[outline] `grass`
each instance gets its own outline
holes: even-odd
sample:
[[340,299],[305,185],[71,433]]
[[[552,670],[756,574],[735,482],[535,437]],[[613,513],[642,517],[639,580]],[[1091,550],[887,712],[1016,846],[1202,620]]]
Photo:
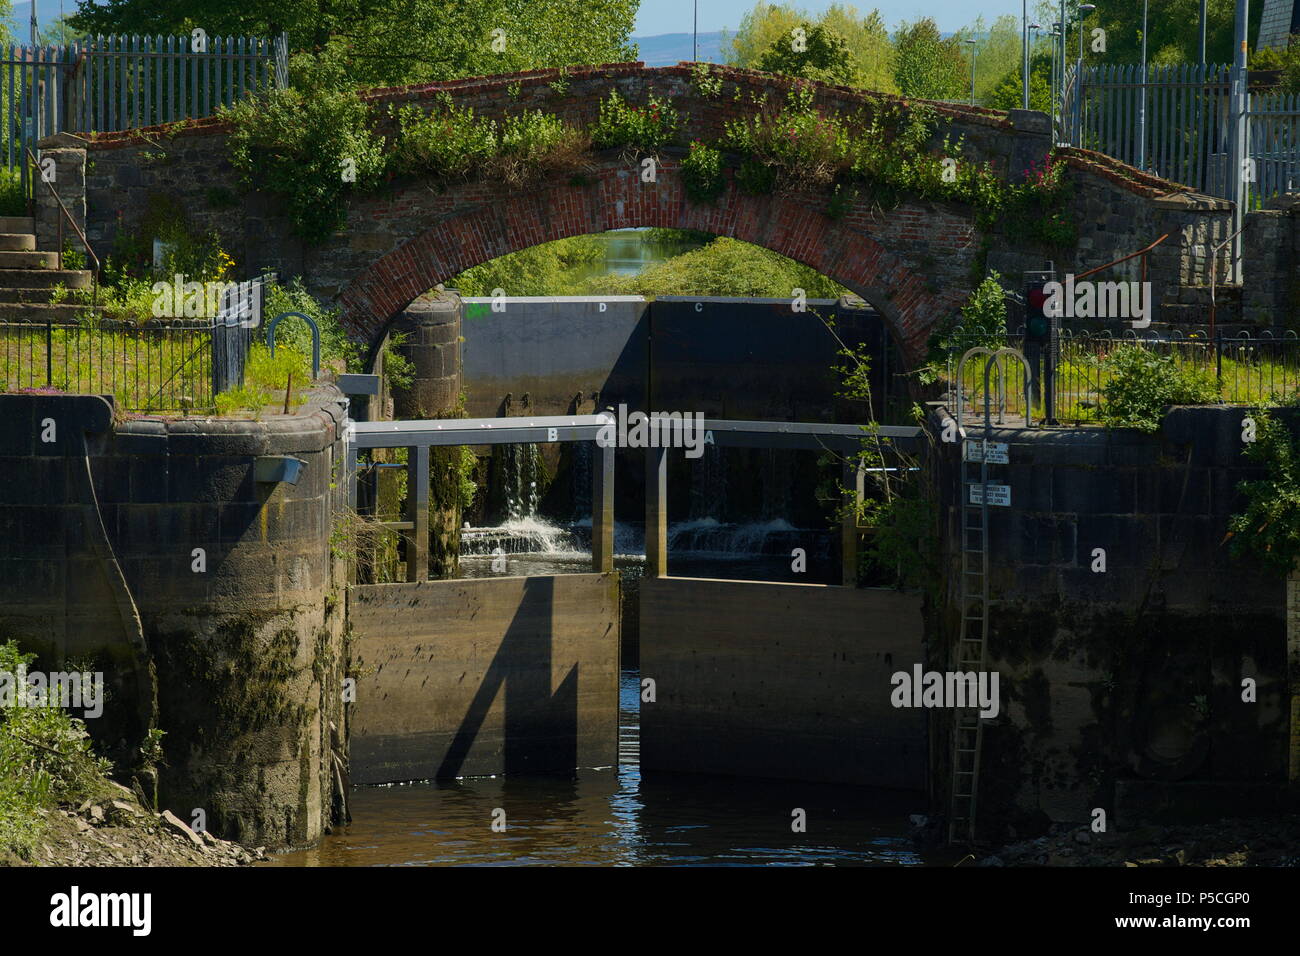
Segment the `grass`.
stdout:
[[47,388],[61,392],[113,395],[122,408],[140,412],[200,410],[211,408],[211,359],[203,330],[119,330],[96,325],[93,321],[84,321],[72,326],[55,326],[47,343],[45,325],[0,324],[0,391]]
[[289,405],[291,409],[302,405],[312,384],[310,355],[289,347],[278,346],[273,358],[265,345],[254,343],[250,348],[245,371],[244,386],[216,395],[216,410],[219,415],[245,417],[238,413],[252,413],[256,416],[268,411],[275,413],[283,412],[286,386],[289,385]]

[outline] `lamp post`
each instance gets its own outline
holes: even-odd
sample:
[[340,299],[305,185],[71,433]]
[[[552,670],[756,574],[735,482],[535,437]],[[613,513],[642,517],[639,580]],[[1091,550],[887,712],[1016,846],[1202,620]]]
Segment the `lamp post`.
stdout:
[[1141,70],[1139,90],[1139,99],[1137,123],[1137,160],[1135,165],[1141,170],[1145,171],[1146,125],[1147,75],[1147,42],[1148,0],[1143,0],[1142,38],[1141,55]]
[[1206,63],[1207,14],[1207,0],[1201,0],[1200,7],[1199,55],[1199,63],[1203,68]]
[[1091,13],[1096,10],[1096,6],[1092,4],[1081,4],[1078,9],[1079,15],[1079,64],[1082,65],[1084,51],[1083,32],[1084,34],[1083,23],[1084,19]]
[[1051,87],[1051,113],[1054,139],[1052,143],[1056,144],[1056,126],[1058,113],[1057,108],[1059,96],[1058,75],[1059,63],[1058,46],[1055,42],[1055,38],[1060,37],[1062,33],[1059,23],[1053,25],[1053,29],[1048,35],[1053,41]]
[[[1031,100],[1030,89],[1030,51],[1036,44],[1038,38],[1037,33],[1043,29],[1039,23],[1027,24],[1025,32],[1023,73],[1023,109],[1029,109]],[[1035,33],[1034,42],[1030,44],[1029,35],[1031,31]]]
[[1027,14],[1027,6],[1028,0],[1022,0],[1022,108],[1028,111],[1030,98],[1029,85],[1029,24]]
[[693,7],[693,62],[698,62],[698,0],[695,0]]
[[1080,145],[1081,133],[1082,99],[1083,90],[1084,22],[1085,18],[1097,9],[1094,4],[1085,3],[1078,6],[1078,46],[1079,52],[1076,67],[1074,99],[1075,103],[1074,118],[1074,134],[1072,138],[1076,146]]
[[975,80],[976,58],[976,39],[968,39],[963,42],[971,46],[971,76],[970,99],[970,105],[974,106],[975,98]]

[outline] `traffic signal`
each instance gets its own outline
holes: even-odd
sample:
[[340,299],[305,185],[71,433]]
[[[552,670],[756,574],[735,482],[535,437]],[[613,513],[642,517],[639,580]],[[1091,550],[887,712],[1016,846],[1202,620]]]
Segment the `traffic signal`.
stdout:
[[1046,303],[1049,297],[1045,290],[1047,281],[1031,281],[1026,284],[1025,299],[1026,306],[1024,340],[1024,344],[1049,345],[1051,336],[1051,319],[1046,313]]

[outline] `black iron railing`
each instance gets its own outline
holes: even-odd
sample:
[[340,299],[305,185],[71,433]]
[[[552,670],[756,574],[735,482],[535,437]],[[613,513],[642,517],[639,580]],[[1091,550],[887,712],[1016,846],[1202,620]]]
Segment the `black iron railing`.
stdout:
[[[1290,401],[1300,394],[1300,337],[1292,330],[1261,330],[1231,334],[1218,330],[1212,338],[1206,327],[1191,327],[1184,330],[1159,331],[1133,330],[1086,332],[1062,330],[1055,373],[1055,419],[1066,424],[1097,423],[1104,419],[1108,385],[1114,378],[1119,349],[1140,349],[1156,357],[1171,360],[1181,369],[1195,374],[1205,386],[1205,391],[1224,404],[1259,405]],[[954,402],[958,363],[968,349],[977,345],[1021,347],[1023,333],[973,334],[959,329],[946,339],[946,366],[939,371]],[[1026,391],[1023,370],[1018,363],[1006,363],[1006,386],[993,396],[994,406],[1006,420],[1019,419],[1025,412]],[[976,376],[970,369],[963,377],[966,404],[983,399],[982,363]],[[1043,382],[1035,383],[1031,399],[1036,417],[1042,413]]]
[[134,412],[178,412],[211,410],[214,406],[212,349],[213,331],[210,319],[146,324],[102,320],[72,323],[0,322],[0,391],[47,389],[73,393],[113,395],[120,408]]

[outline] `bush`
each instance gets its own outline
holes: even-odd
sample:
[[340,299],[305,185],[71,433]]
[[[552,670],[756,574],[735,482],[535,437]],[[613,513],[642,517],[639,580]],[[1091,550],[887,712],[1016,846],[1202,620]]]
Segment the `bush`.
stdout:
[[643,149],[653,149],[671,144],[675,139],[679,124],[679,115],[669,104],[651,95],[645,107],[631,106],[615,91],[611,91],[609,97],[600,104],[599,118],[589,129],[592,145],[598,149],[627,146]]
[[0,170],[0,216],[22,217],[27,215],[27,197],[22,185],[20,171],[18,167]]
[[[75,803],[100,792],[111,764],[93,754],[83,722],[66,714],[53,702],[28,701],[26,706],[6,706],[0,701],[0,859],[10,853],[27,859],[44,831],[44,812],[53,805]],[[21,653],[13,641],[0,642],[0,672],[15,675],[34,661],[34,655]]]
[[499,128],[494,127],[495,141],[494,155],[484,165],[485,174],[513,187],[530,185],[562,172],[575,170],[583,164],[590,141],[586,133],[566,124],[556,116],[538,111],[526,111],[519,115],[506,118]]
[[780,190],[827,186],[850,164],[850,145],[848,133],[835,120],[825,117],[812,107],[812,89],[798,88],[791,91],[786,107],[776,112],[764,110],[753,116],[728,122],[722,141],[724,146],[750,157],[773,171],[775,187]]
[[553,175],[581,167],[590,142],[585,133],[542,111],[526,111],[501,121],[477,119],[470,108],[458,109],[446,102],[440,110],[427,115],[411,105],[399,112],[399,131],[393,157],[394,171],[412,174],[430,173],[446,181],[465,180],[475,176],[499,180],[516,189]]
[[688,155],[682,162],[680,167],[684,190],[687,196],[692,202],[706,204],[715,202],[725,188],[722,160],[720,152],[699,142],[692,142]]
[[273,90],[245,99],[221,112],[235,126],[229,138],[230,158],[246,188],[263,187],[283,197],[296,233],[310,242],[320,242],[343,226],[346,216],[346,196],[354,191],[364,191],[377,185],[386,167],[382,141],[370,129],[370,110],[354,90],[325,86],[315,89],[290,88]]
[[763,163],[753,159],[745,159],[741,163],[736,175],[737,184],[741,190],[751,195],[768,195],[774,191],[776,184],[776,171]]
[[[296,277],[286,285],[270,284],[266,286],[263,307],[264,322],[268,322],[277,315],[289,311],[301,312],[315,321],[320,332],[322,368],[332,366],[341,371],[360,371],[362,359],[359,348],[350,340],[338,321],[338,309],[325,309],[306,289],[300,277]],[[281,345],[309,358],[311,354],[311,332],[306,323],[297,318],[288,318],[278,325],[276,331],[277,353]]]
[[1207,404],[1218,400],[1218,386],[1212,374],[1179,364],[1172,356],[1155,354],[1140,345],[1129,344],[1120,346],[1102,361],[1102,375],[1106,380],[1101,389],[1103,422],[1111,427],[1132,427],[1151,434],[1158,431],[1163,410],[1169,406]]
[[405,106],[398,115],[399,131],[393,151],[392,163],[395,171],[409,174],[430,173],[447,180],[468,179],[496,150],[492,124],[477,121],[472,108],[458,109],[448,104],[441,109],[427,115],[416,106]]
[[975,346],[995,348],[1007,347],[1007,313],[1005,295],[998,272],[990,272],[973,292],[961,309],[961,339],[954,343],[964,351]]
[[1228,535],[1234,555],[1252,554],[1281,574],[1290,573],[1300,559],[1300,448],[1285,423],[1265,411],[1256,413],[1256,442],[1246,444],[1245,456],[1249,459],[1267,467],[1266,478],[1241,482],[1237,487],[1247,500],[1246,511],[1231,518]]

